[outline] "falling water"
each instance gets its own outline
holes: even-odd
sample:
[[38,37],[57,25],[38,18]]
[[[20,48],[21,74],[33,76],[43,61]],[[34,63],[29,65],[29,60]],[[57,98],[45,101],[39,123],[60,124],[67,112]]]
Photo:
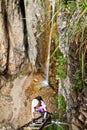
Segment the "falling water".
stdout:
[[55,0],[49,0],[50,3],[52,8],[52,14],[51,25],[50,30],[49,41],[48,50],[48,54],[45,68],[45,78],[42,82],[43,87],[44,86],[48,86],[48,75],[49,69],[50,55],[50,49],[52,37],[52,30],[53,24],[53,20],[55,9]]

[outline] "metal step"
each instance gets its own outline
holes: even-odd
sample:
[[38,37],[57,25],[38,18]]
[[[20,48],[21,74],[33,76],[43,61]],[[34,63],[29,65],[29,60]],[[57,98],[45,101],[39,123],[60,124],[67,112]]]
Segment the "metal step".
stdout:
[[32,127],[31,130],[38,130],[40,128],[38,127]]
[[41,124],[43,123],[38,123],[34,124],[35,123],[28,125],[31,127],[35,127],[43,125]]
[[26,127],[22,130],[38,130],[39,128],[39,126],[35,126],[31,125],[33,126]]
[[30,128],[33,130],[36,130],[34,129],[38,130],[42,125],[42,123],[38,123],[36,124],[30,124]]

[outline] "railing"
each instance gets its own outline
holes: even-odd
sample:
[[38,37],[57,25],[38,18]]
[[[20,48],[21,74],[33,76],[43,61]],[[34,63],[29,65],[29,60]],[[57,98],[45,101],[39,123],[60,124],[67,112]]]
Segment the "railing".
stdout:
[[[23,130],[24,127],[27,127],[33,122],[31,121],[27,123],[15,130]],[[37,121],[39,119],[42,118],[42,116],[38,116],[40,117],[36,118]]]
[[[61,122],[58,120],[52,120],[52,116],[51,118],[52,114],[50,113],[48,113],[48,117],[46,119],[44,123],[40,123],[32,124],[32,121],[29,122],[20,127],[21,128],[15,129],[18,130],[24,130],[24,127],[31,127],[31,129],[33,129],[38,130],[36,129],[40,130],[44,130],[42,129],[50,126],[54,124],[59,125],[57,126],[61,128],[61,130],[63,130],[65,129],[61,126],[63,125],[64,127],[64,125],[69,127],[71,125],[69,123]],[[40,117],[36,118],[36,120],[40,120],[38,119],[42,118],[42,116],[38,116]]]

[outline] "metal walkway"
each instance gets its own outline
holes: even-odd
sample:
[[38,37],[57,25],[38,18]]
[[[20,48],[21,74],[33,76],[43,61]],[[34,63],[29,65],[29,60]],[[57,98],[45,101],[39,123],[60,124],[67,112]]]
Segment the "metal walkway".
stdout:
[[42,116],[41,116],[35,119],[38,120],[38,122],[36,123],[32,123],[32,121],[29,122],[17,129],[15,130],[42,130],[47,127],[54,124],[58,125],[62,130],[64,129],[60,126],[63,125],[65,125],[69,127],[71,125],[69,123],[61,122],[58,120],[52,120],[52,114],[49,114],[45,121],[43,122],[45,123],[39,122],[40,119],[42,119]]
[[[29,122],[17,129],[18,130],[27,130],[25,129],[29,130],[41,130],[46,127],[46,126],[51,124],[50,119],[51,121],[51,116],[48,116],[44,122],[44,123],[39,122],[34,124],[33,122],[32,124],[32,121]],[[37,118],[35,119],[38,120],[42,118],[42,116],[41,116]],[[29,129],[29,128],[30,128],[31,129]]]

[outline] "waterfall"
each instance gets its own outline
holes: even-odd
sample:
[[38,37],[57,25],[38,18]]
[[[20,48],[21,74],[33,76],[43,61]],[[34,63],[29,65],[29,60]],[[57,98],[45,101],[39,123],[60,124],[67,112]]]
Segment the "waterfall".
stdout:
[[43,87],[44,86],[48,86],[49,82],[48,84],[48,80],[49,76],[48,78],[49,69],[50,57],[50,50],[52,37],[52,32],[53,22],[55,9],[55,0],[49,0],[49,1],[51,5],[52,10],[51,8],[52,14],[51,18],[52,16],[50,29],[49,41],[48,50],[48,54],[46,62],[45,71],[44,70],[45,76],[45,78],[42,82]]

